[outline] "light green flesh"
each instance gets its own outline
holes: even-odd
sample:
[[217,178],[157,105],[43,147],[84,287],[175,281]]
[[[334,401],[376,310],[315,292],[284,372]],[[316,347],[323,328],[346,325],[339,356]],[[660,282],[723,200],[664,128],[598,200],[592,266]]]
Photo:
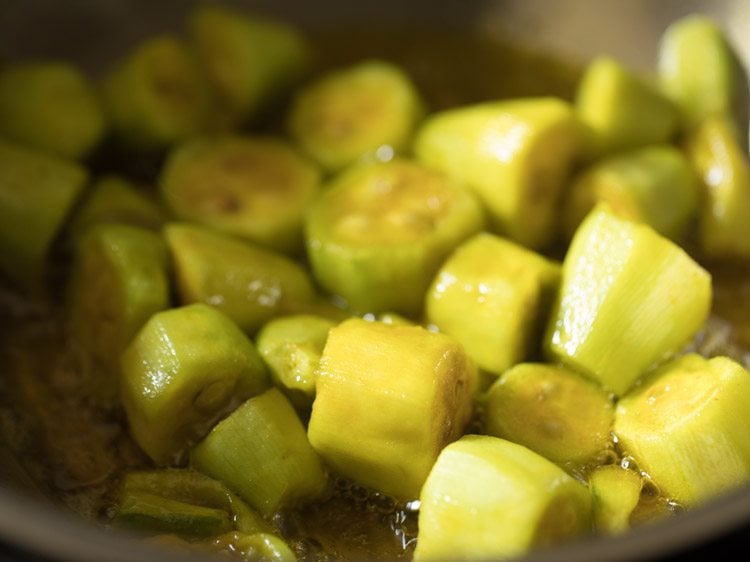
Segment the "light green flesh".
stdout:
[[630,519],[639,502],[643,483],[641,475],[632,470],[624,469],[617,465],[605,465],[599,467],[589,474],[589,484],[592,494],[595,527],[598,532],[609,534],[620,534],[629,530],[631,526]]

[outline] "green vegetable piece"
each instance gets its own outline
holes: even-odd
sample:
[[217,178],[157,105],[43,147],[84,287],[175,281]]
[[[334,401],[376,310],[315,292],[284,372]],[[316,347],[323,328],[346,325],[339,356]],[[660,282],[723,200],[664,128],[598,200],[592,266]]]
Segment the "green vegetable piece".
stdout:
[[399,326],[352,318],[330,330],[317,373],[316,395],[307,433],[314,448],[334,470],[365,486],[403,500],[415,499],[441,449],[461,435],[473,411],[472,401],[477,382],[476,370],[460,345],[449,336],[428,331],[420,326]]
[[205,79],[192,54],[182,40],[173,35],[159,35],[142,42],[115,64],[104,77],[102,85],[102,99],[115,136],[129,147],[145,150],[161,149],[205,130],[212,109],[210,93]]
[[719,116],[728,117],[732,122],[733,130],[738,136],[747,126],[746,90],[745,75],[740,62],[732,46],[719,25],[708,16],[693,14],[675,21],[663,32],[658,53],[658,72],[662,90],[680,107],[685,128],[690,129],[708,117]]
[[272,379],[297,408],[307,410],[311,407],[315,394],[315,375],[330,329],[337,324],[333,320],[315,315],[291,315],[270,320],[258,333],[256,343],[259,353],[269,367]]
[[89,79],[73,65],[60,61],[36,61],[8,65],[0,70],[0,133],[8,139],[73,159],[84,158],[97,146],[105,131],[104,115],[99,100]]
[[559,284],[560,265],[513,242],[488,233],[481,233],[462,243],[445,262],[434,279],[426,298],[426,316],[428,321],[457,339],[480,368],[497,375],[539,351],[536,347]]
[[711,276],[676,244],[658,234],[649,226],[624,220],[599,207],[589,214],[576,232],[563,263],[561,287],[549,321],[545,343],[548,355],[590,375],[615,394],[622,395],[635,381],[656,363],[678,350],[692,338],[702,326],[710,310],[712,298]]
[[125,178],[114,175],[106,175],[97,180],[73,216],[68,227],[69,236],[74,239],[79,238],[90,226],[100,223],[122,223],[155,230],[161,227],[165,220],[166,216],[160,205],[142,189]]
[[216,547],[230,553],[241,560],[249,562],[296,562],[297,558],[285,541],[277,535],[269,533],[248,533],[230,532],[217,538],[214,543]]
[[340,175],[324,192],[312,206],[306,220],[307,250],[314,276],[325,289],[345,299],[350,309],[360,313],[393,312],[415,317],[421,311],[425,293],[440,265],[454,247],[482,229],[484,222],[480,204],[468,190],[441,173],[429,169],[409,160],[396,159],[391,162],[357,165]]
[[750,482],[750,434],[747,430],[750,419],[750,375],[741,365],[726,357],[704,358],[695,354],[688,354],[664,365],[619,401],[616,411],[614,431],[624,452],[635,459],[640,469],[649,474],[662,493],[689,509]]
[[592,495],[592,503],[595,528],[598,532],[612,535],[624,533],[631,528],[630,518],[639,503],[643,482],[641,475],[633,470],[625,469],[617,465],[604,465],[596,468],[589,475],[588,480]]
[[588,136],[585,149],[589,157],[597,157],[619,151],[669,141],[677,132],[679,125],[679,112],[669,99],[662,95],[655,85],[649,83],[609,56],[600,56],[590,63],[582,78],[576,95],[575,106],[577,115],[587,128]]
[[217,106],[212,116],[213,128],[219,130],[232,130],[254,119],[299,82],[309,66],[310,48],[305,39],[297,29],[281,22],[255,16],[223,6],[203,4],[193,9],[189,16],[188,26],[189,40],[213,91]]
[[599,460],[612,444],[611,432],[614,415],[614,405],[609,395],[594,382],[562,366],[531,363],[523,363],[515,366],[502,375],[488,390],[483,400],[485,428],[487,434],[506,439],[523,445],[556,463],[576,469]]
[[272,388],[262,394],[248,400],[222,421],[191,451],[191,464],[207,474],[223,482],[264,516],[270,516],[281,508],[290,506],[297,502],[314,498],[323,492],[327,483],[327,476],[319,459],[309,442],[305,433],[305,429],[291,404],[278,389]]
[[684,148],[701,181],[703,199],[698,218],[698,242],[701,250],[708,258],[750,258],[750,169],[750,161],[734,137],[731,125],[725,118],[713,117],[707,119],[686,136]]
[[168,469],[130,471],[125,474],[119,493],[121,498],[132,494],[145,493],[188,504],[223,510],[229,514],[234,527],[244,533],[268,532],[272,526],[223,484],[200,472],[190,469],[166,468]]
[[491,436],[467,435],[443,449],[422,490],[419,518],[419,537],[414,555],[415,562],[430,560],[495,560],[521,556],[532,548],[554,545],[587,532],[591,522],[591,498],[587,488],[567,474],[558,466],[523,446]]
[[208,305],[194,304],[157,313],[145,324],[125,351],[122,358],[122,400],[133,437],[140,446],[159,465],[173,464],[187,448],[207,433],[213,423],[239,402],[263,391],[269,383],[264,364],[250,340],[226,315]]
[[70,331],[74,344],[82,350],[97,380],[95,384],[103,398],[112,399],[117,397],[120,373],[120,355],[147,320],[154,314],[170,307],[167,248],[161,236],[151,231],[123,224],[102,224],[90,227],[80,240],[76,248],[68,289]]
[[644,148],[635,149],[602,159],[581,171],[573,180],[567,194],[563,211],[564,230],[570,238],[582,220],[598,203],[606,203],[612,212],[623,218],[648,224],[661,234],[673,240],[683,239],[698,212],[700,188],[690,163],[682,151],[670,145],[654,145]]
[[153,534],[166,533],[199,537],[207,537],[229,531],[232,527],[229,515],[226,511],[192,504],[170,499],[159,495],[145,492],[132,492],[125,495],[118,505],[114,522],[119,526]]
[[305,211],[320,191],[320,174],[316,166],[284,141],[278,139],[243,136],[195,138],[175,148],[162,171],[159,183],[162,197],[178,219],[200,223],[250,240],[280,252],[299,253],[303,247],[302,223]]
[[534,249],[554,241],[560,196],[578,147],[579,127],[569,103],[553,98],[531,98],[508,101],[489,102],[438,112],[426,120],[417,135],[414,150],[419,160],[466,182],[478,195],[488,211],[494,230]]
[[183,303],[204,302],[216,307],[236,322],[246,333],[253,334],[269,320],[280,315],[305,312],[315,307],[316,291],[308,274],[299,264],[284,256],[242,240],[195,225],[174,223],[165,226],[165,235],[172,253],[177,289]]
[[13,283],[31,294],[42,289],[47,260],[52,244],[67,220],[72,208],[88,181],[88,172],[74,161],[0,140],[0,270]]
[[416,126],[425,113],[423,101],[415,85],[402,68],[390,62],[374,59],[336,70],[320,77],[296,93],[288,117],[290,133],[295,140],[329,172],[336,172],[360,160],[389,160],[394,154],[401,154],[408,149]]

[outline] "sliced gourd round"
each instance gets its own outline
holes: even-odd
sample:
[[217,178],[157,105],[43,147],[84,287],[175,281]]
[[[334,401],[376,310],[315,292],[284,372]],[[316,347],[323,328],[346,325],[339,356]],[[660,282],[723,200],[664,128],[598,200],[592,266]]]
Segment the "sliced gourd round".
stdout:
[[326,290],[345,299],[351,309],[360,313],[397,312],[408,316],[420,313],[426,290],[439,266],[452,249],[465,239],[481,230],[484,222],[480,204],[467,189],[440,173],[408,160],[397,159],[390,162],[358,165],[338,176],[313,205],[306,219],[306,240],[308,256],[315,277]]

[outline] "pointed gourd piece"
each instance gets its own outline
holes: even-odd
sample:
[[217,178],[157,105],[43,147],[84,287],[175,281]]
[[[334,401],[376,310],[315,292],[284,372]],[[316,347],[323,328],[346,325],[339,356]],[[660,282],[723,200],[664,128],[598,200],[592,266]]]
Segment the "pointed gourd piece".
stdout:
[[321,456],[335,471],[365,486],[400,499],[415,499],[440,450],[461,435],[472,414],[476,377],[475,369],[458,342],[446,335],[430,332],[418,326],[399,326],[353,318],[330,330],[317,375],[315,399],[308,429],[309,440]]
[[588,215],[576,232],[563,262],[561,287],[548,324],[545,344],[548,355],[590,375],[615,394],[622,395],[646,371],[687,344],[702,326],[710,311],[712,296],[711,276],[680,247],[657,233],[649,226],[621,219],[599,206]]
[[617,406],[614,429],[624,453],[633,456],[639,468],[650,476],[663,494],[688,508],[693,508],[719,495],[728,493],[750,482],[750,434],[747,430],[750,419],[750,375],[741,365],[726,357],[705,358],[690,353],[666,364],[650,375],[644,382],[621,399]]
[[170,223],[164,228],[165,236],[171,252],[178,294],[183,303],[203,302],[214,306],[235,321],[243,330],[252,335],[264,324],[275,316],[305,311],[314,306],[317,296],[310,276],[298,263],[285,256],[246,241],[196,225],[185,223]]
[[194,57],[183,40],[175,35],[167,34],[150,38],[137,45],[112,67],[103,78],[101,89],[104,107],[115,137],[128,147],[146,151],[161,149],[205,130],[212,106],[208,86]]
[[703,200],[698,219],[698,243],[701,250],[707,257],[717,259],[750,258],[750,160],[737,141],[726,118],[711,117],[702,122],[685,137],[684,148],[700,180],[703,191]]
[[514,366],[506,372],[492,385],[483,398],[483,413],[486,433],[521,444],[565,468],[574,470],[599,461],[612,446],[611,430],[614,417],[614,404],[609,394],[597,384],[564,367],[544,364],[525,363]]
[[53,155],[43,151],[0,140],[0,271],[16,286],[29,294],[42,292],[49,253],[53,243],[62,230],[76,202],[87,184],[89,177],[87,170],[73,160]]
[[315,315],[290,315],[274,319],[265,324],[256,337],[256,343],[259,353],[269,367],[273,381],[298,409],[309,411],[315,396],[315,384],[316,372],[329,332],[337,324],[333,320]]
[[586,127],[585,152],[590,159],[615,152],[670,141],[677,132],[679,125],[679,114],[675,105],[654,86],[611,57],[601,55],[589,64],[579,84],[575,102],[576,113]]
[[487,233],[480,233],[461,244],[448,258],[437,273],[427,294],[425,310],[427,320],[444,332],[456,338],[480,368],[497,375],[539,351],[536,347],[559,284],[560,265],[509,240]]
[[170,307],[170,295],[167,248],[161,236],[151,231],[123,224],[100,224],[91,227],[80,239],[76,247],[67,289],[69,330],[74,345],[83,352],[97,379],[91,382],[105,400],[116,400],[120,379],[120,355],[139,330],[152,315]]
[[37,61],[6,65],[0,72],[0,132],[5,138],[72,159],[83,159],[97,146],[104,134],[106,127],[102,108],[98,96],[88,78],[74,65],[61,61]]
[[554,98],[531,98],[515,100],[491,102],[441,111],[428,118],[418,131],[413,150],[420,161],[463,181],[476,192],[486,208],[494,230],[532,248],[539,248],[551,243],[555,235],[558,202],[578,148],[580,128],[569,104]]
[[270,516],[278,510],[320,496],[327,484],[327,477],[320,460],[308,441],[305,430],[292,405],[278,389],[272,388],[248,400],[217,425],[191,452],[190,459],[193,466],[224,483],[264,516]]
[[172,150],[160,174],[159,187],[162,198],[177,219],[199,223],[252,241],[265,247],[284,253],[299,254],[303,247],[302,229],[304,212],[320,192],[320,172],[314,164],[280,138],[236,136],[197,137],[179,145]]
[[265,390],[269,383],[265,366],[252,343],[230,318],[206,304],[194,304],[159,312],[150,318],[123,353],[121,395],[131,432],[137,443],[157,464],[167,465],[175,463],[186,449],[207,433],[214,422],[240,402]]
[[420,498],[419,535],[414,556],[416,562],[431,560],[486,560],[512,558],[525,555],[531,548],[555,545],[588,532],[591,524],[591,500],[589,490],[549,460],[520,445],[491,436],[468,435],[449,445],[441,452],[422,490]]
[[679,19],[666,28],[661,38],[658,54],[658,71],[661,88],[681,110],[684,128],[688,130],[700,124],[704,119],[714,116],[726,117],[731,121],[733,134],[747,136],[747,88],[746,77],[741,64],[728,38],[718,23],[708,16],[695,14]]
[[280,21],[261,17],[225,6],[204,4],[194,7],[189,14],[187,25],[189,41],[211,87],[216,103],[211,128],[218,131],[235,130],[258,119],[277,99],[285,97],[291,88],[299,82],[306,72],[311,58],[310,48],[307,41],[297,29]]
[[364,159],[389,159],[405,151],[409,146],[415,127],[424,115],[423,101],[411,79],[398,65],[382,60],[373,59],[363,61],[351,66],[332,71],[320,77],[298,91],[293,100],[288,117],[288,125],[291,135],[299,145],[329,172],[335,172]]
[[307,215],[306,226],[307,250],[314,276],[326,290],[345,299],[350,309],[359,313],[394,312],[416,317],[421,311],[425,293],[434,275],[445,258],[456,245],[483,228],[484,219],[480,205],[471,192],[443,174],[409,160],[397,159],[390,162],[355,166],[339,175],[314,204]]
[[604,158],[584,169],[572,179],[570,187],[566,194],[562,220],[567,237],[571,238],[575,230],[591,209],[600,203],[606,203],[612,212],[625,219],[648,224],[661,234],[673,240],[683,240],[698,213],[700,194],[699,182],[684,152],[670,145],[654,145],[620,153]]
[[595,528],[598,532],[612,535],[624,533],[631,528],[630,518],[639,503],[643,482],[642,476],[633,470],[623,468],[618,465],[601,465],[589,473],[588,480],[592,495],[592,504]]

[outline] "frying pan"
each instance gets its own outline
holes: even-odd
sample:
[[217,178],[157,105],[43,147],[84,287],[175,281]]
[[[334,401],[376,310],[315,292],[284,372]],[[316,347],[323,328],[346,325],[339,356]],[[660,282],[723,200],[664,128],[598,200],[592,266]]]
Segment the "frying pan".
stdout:
[[[224,3],[247,7],[258,13],[278,16],[312,30],[333,26],[352,25],[396,24],[401,28],[446,28],[500,35],[581,63],[600,53],[609,53],[635,69],[645,71],[652,69],[660,33],[672,21],[691,12],[705,12],[721,22],[743,61],[750,62],[750,3],[743,0],[678,0],[611,2],[596,0],[406,0],[379,0],[375,2],[352,2],[344,0],[250,0]],[[185,0],[1,0],[0,5],[0,61],[50,57],[70,59],[94,74],[136,41],[162,30],[177,26],[193,2]],[[103,530],[58,508],[39,492],[0,438],[0,560],[118,561],[168,561],[186,558],[132,539],[127,535]],[[635,529],[626,535],[612,538],[592,537],[528,556],[528,561],[647,560],[709,555],[720,556],[727,548],[741,546],[743,534],[750,532],[750,488],[745,488],[685,514]]]

